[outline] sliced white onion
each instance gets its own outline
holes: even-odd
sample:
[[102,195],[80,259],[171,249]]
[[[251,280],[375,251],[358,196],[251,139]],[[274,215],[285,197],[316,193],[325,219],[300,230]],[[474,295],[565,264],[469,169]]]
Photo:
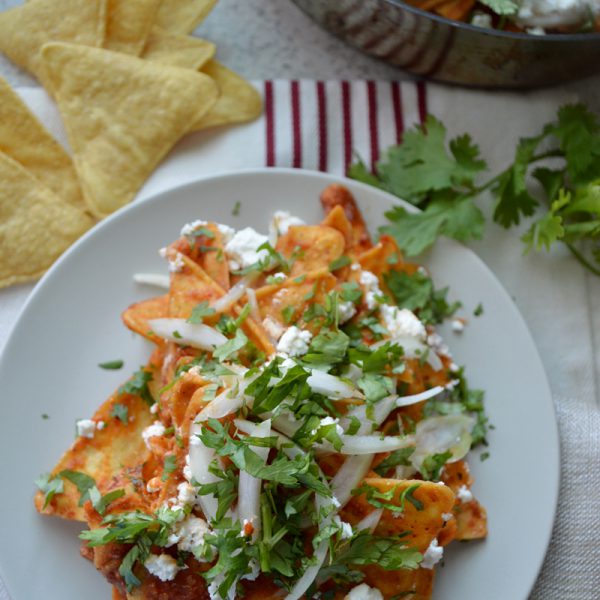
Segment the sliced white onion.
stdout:
[[395,407],[398,396],[394,395],[384,398],[374,404],[369,411],[366,404],[355,406],[348,411],[346,416],[342,421],[342,426],[346,429],[351,425],[351,417],[358,419],[361,424],[357,432],[358,435],[363,435],[374,431],[378,426],[382,424]]
[[281,414],[273,419],[273,428],[289,437],[293,437],[298,430],[302,426],[302,422],[295,419],[290,415],[286,414]]
[[260,311],[256,296],[256,293],[254,289],[250,287],[248,287],[245,292],[248,300],[248,304],[250,305],[251,313],[250,313],[252,317],[256,322],[260,324],[261,320]]
[[403,407],[411,405],[427,400],[440,394],[444,391],[444,387],[440,386],[435,386],[435,387],[420,393],[403,397],[399,397],[396,401],[396,407]]
[[383,514],[383,509],[380,508],[375,510],[364,517],[354,528],[357,531],[369,530],[370,533],[373,533],[377,526]]
[[468,452],[471,446],[472,440],[471,432],[476,420],[465,414],[453,415],[430,417],[419,422],[416,427],[415,434],[416,449],[411,458],[411,462],[415,468],[420,469],[425,458],[435,454],[442,454],[449,451],[453,454],[448,462],[454,462],[463,458]]
[[196,423],[204,422],[211,418],[220,419],[238,410],[243,405],[244,399],[242,394],[231,395],[231,389],[227,389],[217,396],[204,407],[197,416],[195,420]]
[[175,318],[161,318],[148,321],[151,330],[157,335],[165,339],[176,343],[180,345],[185,345],[204,350],[212,351],[217,347],[227,342],[227,338],[217,330],[205,324],[194,324],[188,323],[185,319]]
[[356,488],[364,478],[368,471],[372,463],[374,456],[373,454],[364,454],[366,455],[351,456],[347,458],[330,483],[334,497],[336,498],[342,507],[351,499],[351,491]]
[[246,278],[242,278],[221,297],[214,301],[211,306],[216,312],[224,312],[233,304],[237,302],[246,292],[248,285],[248,281]]
[[146,273],[137,273],[133,275],[134,282],[142,284],[153,286],[169,290],[170,284],[170,276],[162,274]]
[[[215,451],[205,446],[197,436],[201,433],[202,427],[197,424],[192,424],[190,429],[189,452],[189,464],[192,476],[195,481],[201,484],[214,483],[219,481],[218,477],[209,471],[209,466],[216,457]],[[218,499],[213,495],[209,494],[202,496],[198,495],[197,498],[207,521],[211,521],[216,517],[218,506]]]
[[307,383],[313,392],[325,395],[333,399],[362,398],[363,396],[360,392],[346,382],[335,376],[316,369],[312,369],[311,374],[307,379]]
[[328,442],[321,443],[316,448],[317,454],[336,452],[341,454],[358,455],[372,454],[386,452],[391,452],[403,448],[414,445],[415,439],[413,435],[399,436],[383,436],[374,434],[370,435],[354,435],[352,436],[343,434],[339,436],[342,442],[342,446],[340,450],[335,450],[333,446]]
[[303,574],[294,585],[284,600],[298,600],[302,598],[306,591],[316,578],[326,558],[328,550],[328,540],[323,540],[315,551],[313,557],[313,564],[307,568]]
[[[238,498],[238,517],[243,524],[246,521],[252,524],[253,528],[252,538],[256,539],[260,532],[261,527],[260,508],[260,496],[262,480],[251,475],[245,471],[241,470],[239,475]],[[254,426],[252,436],[258,438],[268,438],[271,434],[271,420],[266,420]],[[252,449],[262,460],[264,465],[266,463],[270,448],[257,446]]]

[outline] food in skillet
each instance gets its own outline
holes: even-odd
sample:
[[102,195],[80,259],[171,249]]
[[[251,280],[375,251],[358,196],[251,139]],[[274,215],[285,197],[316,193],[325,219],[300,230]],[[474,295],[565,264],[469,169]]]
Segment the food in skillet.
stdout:
[[[197,220],[184,226],[179,239],[161,251],[170,268],[167,294],[132,305],[122,314],[126,326],[156,344],[150,360],[88,419],[77,422],[79,437],[50,474],[40,478],[35,503],[41,513],[87,522],[81,551],[113,585],[113,598],[143,599],[326,598],[371,599],[430,599],[435,571],[449,542],[486,537],[486,513],[471,492],[472,480],[465,457],[472,446],[485,440],[486,421],[480,394],[468,390],[461,370],[432,325],[454,309],[433,286],[424,268],[405,262],[394,240],[386,235],[373,244],[353,197],[343,186],[331,185],[320,196],[326,215],[321,225],[308,225],[284,212],[275,214],[267,237],[248,227],[237,232],[225,225]],[[138,279],[162,283],[162,276],[140,275]],[[422,294],[418,311],[414,303],[415,288]]]
[[554,0],[406,0],[409,4],[450,19],[462,21],[484,28],[492,28],[508,31],[528,33],[534,35],[544,35],[548,33],[571,33],[600,31],[600,3],[596,0],[585,1],[575,0],[558,1]]

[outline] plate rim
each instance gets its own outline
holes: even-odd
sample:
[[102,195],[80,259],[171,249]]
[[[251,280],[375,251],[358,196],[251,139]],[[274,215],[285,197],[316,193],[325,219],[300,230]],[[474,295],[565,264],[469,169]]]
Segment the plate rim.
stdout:
[[[215,182],[222,179],[278,175],[302,178],[306,177],[354,187],[374,196],[375,201],[379,202],[378,196],[386,197],[401,205],[410,212],[419,213],[419,209],[388,192],[361,182],[339,175],[307,169],[272,167],[229,170],[209,175],[203,175],[182,183],[136,199],[97,223],[65,251],[34,286],[20,310],[6,339],[4,347],[0,353],[0,372],[10,352],[19,327],[29,309],[45,286],[46,281],[50,280],[66,261],[99,232],[127,214],[149,209],[148,207],[165,201],[171,194],[181,192],[187,188],[194,188],[208,181]],[[496,275],[474,250],[465,244],[454,240],[448,240],[453,244],[460,246],[469,252],[479,266],[486,274],[510,307],[513,317],[519,320],[535,351],[535,358],[544,375],[542,383],[549,400],[553,419],[552,436],[552,444],[556,451],[556,461],[551,472],[556,475],[553,488],[552,517],[551,525],[545,533],[544,550],[531,571],[531,578],[526,595],[530,595],[539,577],[549,549],[556,522],[562,475],[561,467],[562,448],[556,408],[545,367],[534,339],[526,321],[512,298]]]

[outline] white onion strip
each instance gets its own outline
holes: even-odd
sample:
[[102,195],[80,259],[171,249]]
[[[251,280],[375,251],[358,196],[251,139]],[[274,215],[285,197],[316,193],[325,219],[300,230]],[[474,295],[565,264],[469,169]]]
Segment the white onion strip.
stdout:
[[313,392],[325,395],[333,399],[360,398],[364,398],[363,394],[343,380],[335,376],[316,369],[312,369],[311,374],[307,379],[307,383]]
[[252,317],[257,323],[261,324],[261,319],[259,307],[256,296],[256,293],[254,289],[250,287],[248,287],[245,292],[248,299],[248,303],[250,306],[251,311],[250,313]]
[[162,274],[146,273],[137,273],[133,275],[134,282],[141,284],[153,286],[168,290],[170,286],[170,276]]
[[444,392],[444,387],[440,386],[435,386],[435,387],[420,393],[403,397],[399,397],[396,401],[396,407],[403,407],[411,405],[427,400],[436,396]]
[[249,283],[247,278],[241,279],[230,289],[222,296],[213,302],[211,306],[216,312],[224,312],[233,304],[237,302],[245,293]]
[[371,533],[373,533],[377,526],[383,514],[383,509],[380,508],[375,510],[364,517],[354,528],[355,530],[360,531],[367,530]]
[[441,360],[434,350],[415,338],[410,336],[401,336],[391,339],[393,340],[384,340],[377,342],[370,347],[373,351],[389,341],[402,347],[406,357],[419,359],[426,356],[426,362],[436,371],[443,369],[443,364]]
[[342,446],[340,450],[335,450],[332,444],[327,441],[316,446],[316,450],[317,454],[329,453],[336,452],[340,454],[355,455],[362,455],[386,452],[391,452],[403,448],[414,445],[415,439],[413,435],[399,436],[387,436],[383,437],[377,434],[365,435],[349,435],[343,434],[339,436],[342,442]]
[[347,413],[346,417],[342,418],[342,427],[347,430],[352,421],[351,417],[358,419],[361,424],[356,434],[362,435],[373,432],[385,420],[395,407],[398,398],[395,394],[382,399],[373,405],[370,412],[366,404],[352,407]]
[[364,478],[368,471],[372,463],[374,457],[373,453],[364,455],[352,456],[348,457],[331,481],[332,492],[342,507],[351,499],[351,491],[356,488]]
[[148,321],[150,328],[156,335],[180,345],[185,345],[204,350],[212,351],[217,347],[227,342],[227,338],[217,330],[204,324],[194,324],[188,323],[185,319],[175,318],[161,318]]
[[227,389],[217,396],[204,407],[197,416],[195,420],[195,423],[204,422],[211,418],[220,419],[236,411],[243,406],[244,397],[240,394],[231,395],[232,389]]
[[[261,527],[260,504],[260,496],[262,480],[251,475],[247,471],[240,470],[238,490],[238,517],[242,523],[248,522],[252,524],[253,528],[253,539],[257,538],[260,532]],[[254,426],[252,436],[258,438],[268,438],[271,434],[271,420],[266,420]],[[253,450],[262,460],[264,465],[266,463],[270,448],[267,447],[253,446]]]

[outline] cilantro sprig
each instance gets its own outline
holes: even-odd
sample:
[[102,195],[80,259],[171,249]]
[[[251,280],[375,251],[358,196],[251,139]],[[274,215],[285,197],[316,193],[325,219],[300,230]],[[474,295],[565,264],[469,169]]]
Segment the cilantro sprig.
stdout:
[[[512,163],[503,171],[483,182],[478,180],[487,168],[478,148],[467,134],[448,140],[445,126],[433,116],[428,116],[423,124],[407,132],[402,143],[389,149],[377,166],[377,174],[372,174],[360,160],[351,166],[350,177],[389,191],[423,210],[417,214],[398,206],[386,214],[390,223],[382,228],[383,232],[393,235],[407,255],[415,256],[428,248],[442,235],[464,242],[482,238],[486,221],[478,203],[484,192],[489,192],[494,202],[493,221],[506,229],[518,225],[523,218],[530,221],[528,230],[522,237],[526,250],[548,250],[558,243],[564,243],[579,262],[596,275],[600,275],[600,120],[582,104],[570,104],[559,109],[555,120],[547,124],[538,135],[519,140]],[[513,8],[511,0],[494,0],[488,3],[500,14],[510,14]],[[548,159],[554,160],[550,169]],[[535,181],[539,189],[534,192]]]

